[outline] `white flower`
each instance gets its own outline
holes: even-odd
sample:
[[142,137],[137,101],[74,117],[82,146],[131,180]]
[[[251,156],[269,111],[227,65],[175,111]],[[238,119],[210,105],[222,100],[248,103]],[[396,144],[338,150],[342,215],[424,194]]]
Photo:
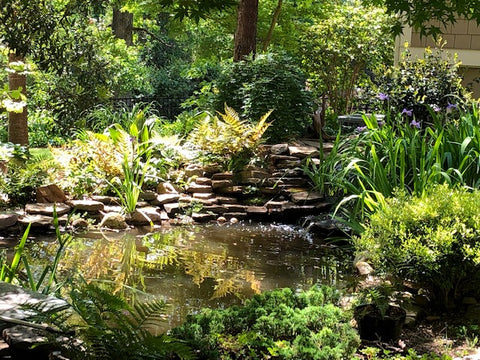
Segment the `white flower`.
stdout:
[[2,106],[9,112],[21,113],[26,105],[26,102],[24,101],[14,101],[10,99],[6,99],[2,101]]

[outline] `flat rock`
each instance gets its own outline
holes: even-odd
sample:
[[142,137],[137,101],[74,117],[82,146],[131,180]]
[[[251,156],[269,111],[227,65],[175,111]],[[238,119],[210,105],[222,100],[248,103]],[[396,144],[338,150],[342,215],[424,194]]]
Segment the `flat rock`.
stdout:
[[291,199],[294,203],[309,204],[314,203],[320,201],[324,199],[324,197],[322,194],[315,192],[296,192],[291,194]]
[[227,205],[224,206],[220,205],[208,205],[203,207],[202,212],[211,212],[215,214],[222,214],[228,211],[227,209]]
[[232,186],[228,187],[223,187],[216,189],[216,192],[221,194],[228,195],[241,195],[243,191],[243,187],[241,186]]
[[151,201],[155,199],[156,199],[157,195],[156,192],[149,190],[142,192],[139,197],[142,200],[147,201]]
[[18,222],[24,226],[28,226],[30,223],[32,228],[50,228],[53,224],[53,217],[38,214],[34,215],[27,214],[26,216],[20,217],[19,218]]
[[91,198],[91,200],[98,201],[104,204],[105,205],[120,205],[121,203],[120,199],[117,197],[111,196],[97,195],[93,195]]
[[246,211],[246,206],[237,204],[225,204],[224,206],[227,210],[229,212],[242,212],[242,213]]
[[201,223],[208,222],[214,220],[215,220],[216,216],[217,215],[205,213],[198,213],[194,212],[191,216],[194,221],[197,222]]
[[36,189],[36,199],[37,203],[62,203],[68,200],[63,191],[55,184],[49,184],[51,185],[41,186]]
[[288,144],[284,143],[282,144],[276,144],[271,146],[270,149],[270,153],[276,155],[280,155],[287,154],[289,150],[289,148]]
[[304,146],[289,146],[289,152],[291,156],[294,156],[299,158],[312,157],[318,157],[319,155],[319,151],[318,147]]
[[216,173],[212,175],[212,180],[232,180],[233,178],[233,173],[231,172],[219,172],[221,173]]
[[100,223],[100,227],[118,230],[123,230],[127,228],[128,228],[128,226],[126,222],[125,216],[119,213],[112,212],[112,213],[106,213]]
[[166,212],[169,218],[174,218],[180,211],[180,205],[177,203],[168,203],[163,205]]
[[195,183],[199,185],[210,185],[212,184],[212,180],[210,178],[204,177],[199,177],[195,179]]
[[230,179],[224,179],[220,180],[212,180],[211,185],[211,186],[214,190],[222,188],[232,187],[233,185],[233,181]]
[[221,215],[230,221],[232,219],[243,220],[247,218],[248,214],[245,212],[229,212],[227,213],[223,213],[225,214]]
[[238,202],[237,198],[232,197],[218,196],[216,198],[218,202],[218,203],[223,204],[234,204],[238,203]]
[[193,193],[192,196],[195,199],[201,199],[205,200],[208,199],[212,199],[216,197],[214,193]]
[[0,315],[7,317],[22,320],[31,316],[35,313],[25,308],[25,306],[30,306],[41,305],[41,310],[47,312],[60,311],[70,307],[66,301],[51,296],[47,296],[40,293],[30,291],[8,283],[0,282]]
[[212,186],[208,185],[201,185],[194,183],[189,185],[186,191],[189,193],[211,193],[212,191]]
[[71,207],[66,204],[60,203],[38,203],[34,204],[26,204],[25,209],[26,214],[38,214],[50,216],[53,216],[54,210],[55,210],[58,216],[61,216],[68,213],[70,211]]
[[178,201],[180,197],[180,194],[176,193],[164,193],[166,194],[161,194],[157,195],[155,200],[151,201],[151,205],[157,206],[162,205],[168,203],[174,203]]
[[102,202],[93,200],[71,200],[66,203],[71,206],[76,210],[79,211],[85,211],[93,213],[103,211],[104,209],[104,205]]
[[7,214],[0,214],[0,230],[6,229],[7,228],[16,224],[18,220],[18,215],[13,213],[9,213]]

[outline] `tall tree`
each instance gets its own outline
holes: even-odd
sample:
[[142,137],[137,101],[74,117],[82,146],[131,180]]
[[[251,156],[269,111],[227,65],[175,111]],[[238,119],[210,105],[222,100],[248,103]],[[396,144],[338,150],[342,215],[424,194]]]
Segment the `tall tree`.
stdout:
[[[27,55],[31,55],[36,63],[42,68],[47,68],[58,65],[62,60],[62,50],[67,44],[62,43],[62,30],[64,35],[68,30],[76,14],[85,15],[76,19],[83,19],[100,0],[94,0],[79,2],[74,0],[54,1],[8,0],[0,0],[0,37],[2,41],[12,52],[9,58],[9,62],[18,61],[23,61]],[[9,112],[8,129],[9,141],[23,145],[28,145],[28,132],[27,113],[26,109],[20,113]],[[26,73],[9,75],[9,84],[11,92],[20,89],[26,94]]]
[[259,0],[239,0],[237,12],[237,28],[235,34],[234,57],[234,61],[239,61],[243,60],[250,55],[255,55],[256,49],[257,22],[258,18],[258,8]]

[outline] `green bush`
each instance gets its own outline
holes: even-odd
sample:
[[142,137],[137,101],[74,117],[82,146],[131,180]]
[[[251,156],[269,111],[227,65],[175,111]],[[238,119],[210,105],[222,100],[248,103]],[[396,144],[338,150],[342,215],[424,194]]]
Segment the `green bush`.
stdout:
[[379,80],[379,100],[383,102],[383,109],[395,114],[402,113],[407,114],[402,118],[410,121],[412,115],[420,122],[424,121],[429,122],[431,118],[431,112],[441,112],[450,111],[459,107],[463,104],[466,98],[466,91],[461,84],[461,78],[458,72],[461,63],[455,58],[448,57],[444,59],[442,49],[437,48],[433,50],[429,48],[425,49],[423,57],[414,59],[407,47],[398,66],[387,69],[384,74]]
[[200,313],[189,317],[183,325],[172,330],[172,335],[183,340],[197,352],[199,359],[265,359],[269,358],[284,359],[344,359],[352,357],[359,343],[358,336],[350,324],[348,315],[336,305],[339,299],[339,292],[329,287],[313,287],[310,291],[295,294],[291,289],[280,289],[255,296],[242,307],[235,306],[222,310],[203,309]]
[[259,119],[268,111],[273,110],[269,120],[272,124],[265,135],[269,142],[274,142],[286,140],[302,134],[311,122],[312,104],[310,92],[305,89],[305,78],[299,68],[294,64],[293,60],[285,56],[273,54],[259,56],[254,60],[232,63],[226,66],[216,83],[215,111],[223,111],[225,104],[239,111],[242,119]]
[[371,216],[363,234],[354,240],[356,251],[368,254],[377,271],[392,275],[400,281],[409,280],[417,283],[429,291],[436,304],[444,308],[456,300],[460,300],[467,294],[478,295],[479,291],[475,285],[480,278],[480,192],[463,189],[453,189],[444,184],[432,188],[422,196],[414,197],[399,194],[396,198],[386,199],[385,206]]
[[334,6],[326,18],[313,25],[301,36],[299,44],[302,58],[302,65],[308,75],[310,85],[314,93],[338,115],[352,112],[355,94],[357,87],[369,81],[365,70],[374,71],[382,64],[392,63],[393,57],[394,38],[390,35],[393,21],[392,17],[388,16],[382,8],[366,7],[360,6],[355,2],[346,4],[341,3]]

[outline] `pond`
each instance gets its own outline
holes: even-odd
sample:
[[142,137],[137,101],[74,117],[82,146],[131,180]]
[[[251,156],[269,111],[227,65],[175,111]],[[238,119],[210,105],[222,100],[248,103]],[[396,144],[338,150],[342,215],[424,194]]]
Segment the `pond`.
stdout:
[[[113,283],[118,292],[136,288],[136,296],[145,297],[149,294],[166,301],[168,305],[164,330],[178,325],[183,322],[187,314],[197,311],[203,307],[220,308],[239,303],[257,293],[277,288],[290,287],[298,290],[307,289],[316,284],[327,284],[343,288],[351,273],[351,255],[337,247],[323,245],[321,239],[312,238],[306,231],[292,226],[265,224],[234,224],[221,226],[210,225],[163,228],[153,233],[129,232],[118,233],[106,232],[95,232],[75,237],[68,246],[60,268],[60,277],[67,277],[75,271],[88,280]],[[41,258],[44,264],[52,259],[55,253],[55,246],[50,242],[37,240],[29,250],[30,261],[37,261]]]

